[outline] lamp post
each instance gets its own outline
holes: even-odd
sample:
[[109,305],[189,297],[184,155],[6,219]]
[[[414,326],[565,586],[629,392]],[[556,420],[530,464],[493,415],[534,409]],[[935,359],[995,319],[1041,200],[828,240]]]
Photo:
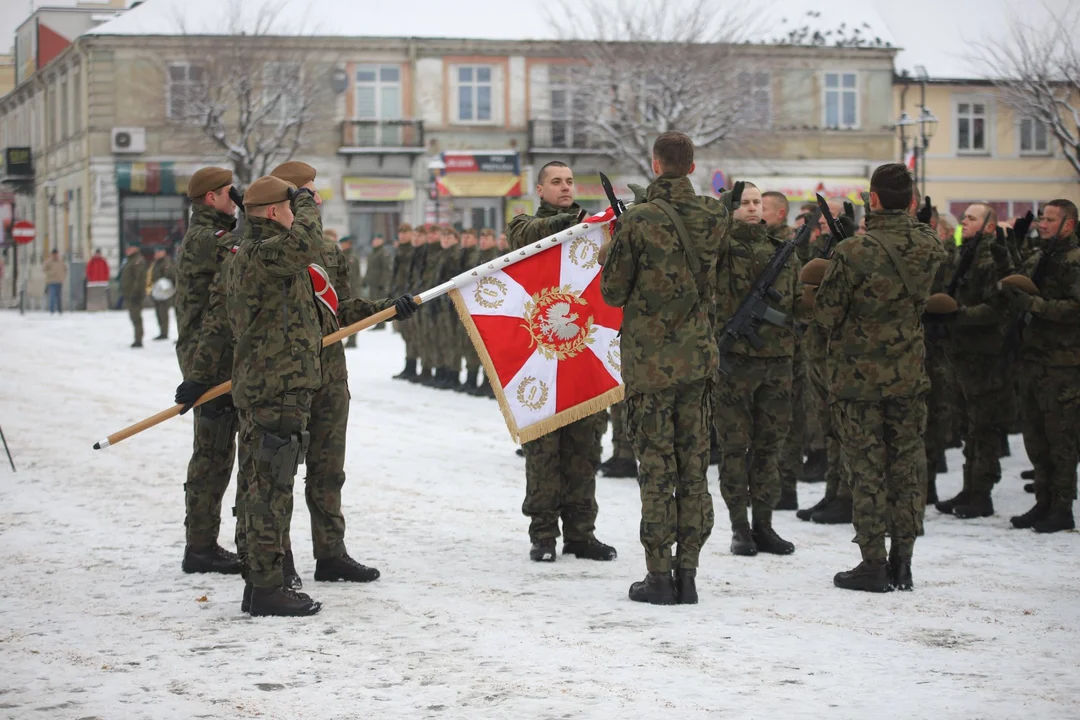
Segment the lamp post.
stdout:
[[446,169],[446,164],[442,161],[440,157],[436,156],[429,162],[428,167],[431,180],[431,185],[435,207],[435,225],[440,224],[441,218],[439,190],[437,180],[440,172]]
[[930,141],[935,133],[939,120],[926,106],[926,86],[930,79],[924,66],[916,66],[916,72],[921,87],[918,117],[913,117],[904,109],[895,124],[899,132],[902,158],[906,161],[908,152],[907,128],[918,126],[918,136],[911,137],[911,150],[914,162],[913,174],[922,192],[926,194],[926,154]]

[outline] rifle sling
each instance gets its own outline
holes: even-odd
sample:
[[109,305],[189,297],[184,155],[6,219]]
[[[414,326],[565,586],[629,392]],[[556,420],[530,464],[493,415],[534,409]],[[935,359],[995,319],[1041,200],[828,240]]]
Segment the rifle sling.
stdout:
[[657,198],[651,201],[666,214],[676,227],[677,234],[693,274],[697,277],[701,271],[701,266],[696,247],[683,221],[671,204],[665,200]]
[[897,252],[895,248],[888,243],[868,233],[866,236],[871,238],[883,248],[897,271],[907,291],[913,300],[917,302],[919,298],[919,294],[909,272],[907,265]]

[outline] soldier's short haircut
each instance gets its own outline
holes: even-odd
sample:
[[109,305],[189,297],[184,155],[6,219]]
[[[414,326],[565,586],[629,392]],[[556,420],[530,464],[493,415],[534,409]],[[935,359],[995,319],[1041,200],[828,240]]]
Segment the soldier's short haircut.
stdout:
[[539,171],[537,177],[537,184],[542,185],[546,179],[547,169],[555,167],[566,168],[570,167],[567,164],[561,161],[551,161],[542,166]]
[[984,208],[984,218],[987,225],[996,225],[998,221],[998,214],[994,207],[985,202],[977,202],[973,205],[978,205]]
[[1066,199],[1056,199],[1046,203],[1046,206],[1060,208],[1067,220],[1072,220],[1074,223],[1078,221],[1078,210],[1076,204]]
[[776,191],[767,191],[762,194],[763,201],[766,198],[771,198],[776,201],[781,208],[785,211],[785,213],[789,211],[789,202],[787,198],[783,193]]
[[913,199],[913,179],[906,166],[900,163],[887,163],[877,168],[872,175],[870,186],[871,192],[877,194],[883,210],[908,210]]
[[694,162],[694,144],[690,137],[682,133],[676,132],[665,132],[658,136],[653,146],[653,156],[658,162],[663,173],[681,176],[689,175]]

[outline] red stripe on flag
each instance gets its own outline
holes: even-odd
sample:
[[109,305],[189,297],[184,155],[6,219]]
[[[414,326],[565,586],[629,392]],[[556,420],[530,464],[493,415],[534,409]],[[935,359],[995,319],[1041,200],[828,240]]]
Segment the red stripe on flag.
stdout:
[[589,309],[593,316],[593,321],[598,325],[616,330],[620,330],[623,314],[621,309],[611,307],[604,302],[600,289],[601,273],[598,273],[580,297],[588,303]]
[[594,353],[586,349],[574,357],[566,359],[558,363],[556,386],[556,412],[561,412],[577,405],[594,399],[618,385],[605,366]]
[[522,286],[528,295],[534,295],[544,289],[559,286],[561,274],[561,246],[555,246],[547,250],[506,268],[503,271]]
[[500,384],[504,387],[515,377],[527,361],[537,351],[531,335],[523,325],[524,319],[504,316],[473,315],[472,318],[499,377]]

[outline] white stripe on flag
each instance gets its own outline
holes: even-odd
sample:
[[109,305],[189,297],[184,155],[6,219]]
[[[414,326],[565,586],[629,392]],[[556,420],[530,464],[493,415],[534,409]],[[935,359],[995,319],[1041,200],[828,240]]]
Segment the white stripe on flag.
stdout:
[[498,316],[523,317],[523,309],[530,296],[518,282],[505,273],[500,271],[479,281],[463,286],[459,291],[471,316]]
[[547,359],[538,352],[534,353],[504,389],[505,398],[518,428],[523,428],[551,417],[556,411],[556,385],[558,362],[554,359]]
[[565,286],[569,285],[572,293],[579,295],[585,290],[601,270],[597,260],[600,247],[605,237],[604,226],[600,225],[586,234],[563,243],[560,247],[561,256],[560,271],[560,285]]
[[586,346],[601,362],[617,383],[621,383],[620,339],[617,330],[594,324],[593,333],[593,343]]

